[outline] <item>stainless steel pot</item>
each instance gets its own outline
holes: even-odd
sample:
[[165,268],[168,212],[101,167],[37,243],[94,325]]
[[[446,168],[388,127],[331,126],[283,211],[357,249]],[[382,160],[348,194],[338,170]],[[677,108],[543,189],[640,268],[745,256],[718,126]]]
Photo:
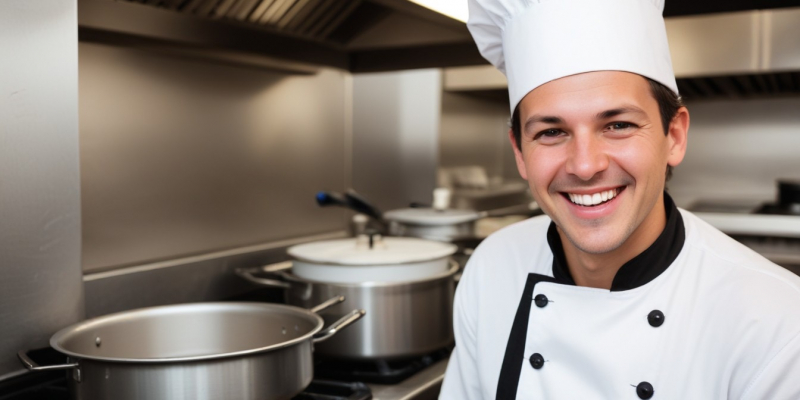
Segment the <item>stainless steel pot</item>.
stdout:
[[121,400],[227,399],[278,400],[289,399],[303,390],[313,378],[312,350],[315,344],[326,340],[364,315],[364,310],[354,310],[323,330],[324,322],[317,312],[345,301],[343,297],[337,296],[309,310],[283,305],[263,303],[202,303],[148,308],[109,315],[85,321],[61,330],[51,338],[51,347],[68,356],[68,363],[60,365],[38,366],[23,350],[17,354],[28,370],[68,369],[70,386],[74,398],[82,400],[108,399]]
[[[362,323],[317,346],[316,353],[339,358],[360,359],[386,359],[401,358],[424,354],[449,345],[453,343],[452,322],[452,309],[455,283],[454,278],[459,269],[458,264],[451,261],[447,272],[425,279],[407,282],[328,283],[301,278],[288,271],[292,264],[288,262],[264,267],[237,270],[237,274],[256,284],[286,289],[287,302],[302,307],[332,295],[343,295],[347,299],[341,304],[330,308],[320,314],[326,320],[332,320],[349,307],[358,307],[369,311]],[[261,273],[276,274],[283,280],[265,279],[255,275]]]

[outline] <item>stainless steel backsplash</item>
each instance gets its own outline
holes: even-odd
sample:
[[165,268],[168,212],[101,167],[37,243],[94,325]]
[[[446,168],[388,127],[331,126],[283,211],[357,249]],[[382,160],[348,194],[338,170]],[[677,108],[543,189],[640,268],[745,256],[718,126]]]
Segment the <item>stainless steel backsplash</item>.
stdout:
[[78,65],[76,0],[0,0],[0,380],[23,371],[15,353],[20,350],[46,346],[49,338],[57,329],[80,320],[84,314],[80,261],[80,196],[78,142]]
[[297,74],[211,63],[141,50],[81,42],[80,48],[80,122],[83,228],[83,267],[85,272],[96,272],[344,229],[347,214],[341,209],[320,209],[313,198],[321,189],[342,190],[345,186],[348,145],[347,118],[348,72],[324,68],[315,74]]

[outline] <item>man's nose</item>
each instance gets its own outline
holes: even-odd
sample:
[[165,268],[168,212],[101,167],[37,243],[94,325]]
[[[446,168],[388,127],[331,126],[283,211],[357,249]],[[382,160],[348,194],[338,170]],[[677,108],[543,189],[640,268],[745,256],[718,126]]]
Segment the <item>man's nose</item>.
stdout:
[[594,133],[586,132],[581,133],[579,132],[573,136],[573,139],[568,146],[568,159],[566,165],[566,172],[576,176],[582,180],[587,181],[591,179],[598,173],[606,170],[609,165],[609,159],[606,153],[601,139],[597,137]]

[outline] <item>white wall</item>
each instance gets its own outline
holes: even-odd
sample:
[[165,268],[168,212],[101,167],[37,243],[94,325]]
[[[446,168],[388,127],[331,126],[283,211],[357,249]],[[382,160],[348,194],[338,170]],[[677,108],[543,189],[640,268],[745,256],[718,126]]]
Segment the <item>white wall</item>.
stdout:
[[791,178],[800,179],[800,97],[776,99],[708,101],[688,103],[691,120],[687,157],[676,170],[669,188],[679,205],[686,206],[696,200],[703,199],[740,200],[758,202],[775,199],[776,191],[775,179],[780,178]]

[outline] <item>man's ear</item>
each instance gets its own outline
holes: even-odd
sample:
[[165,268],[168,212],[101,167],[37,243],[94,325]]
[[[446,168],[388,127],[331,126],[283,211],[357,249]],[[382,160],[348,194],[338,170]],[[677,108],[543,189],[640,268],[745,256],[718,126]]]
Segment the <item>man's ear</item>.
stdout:
[[527,181],[527,171],[525,167],[525,163],[520,148],[517,143],[512,129],[509,129],[508,134],[509,139],[511,143],[512,148],[514,152],[516,164],[519,172],[520,176]]
[[688,131],[690,123],[690,118],[688,110],[686,107],[681,107],[670,123],[667,135],[669,150],[668,164],[674,167],[681,163],[686,153],[688,137]]

